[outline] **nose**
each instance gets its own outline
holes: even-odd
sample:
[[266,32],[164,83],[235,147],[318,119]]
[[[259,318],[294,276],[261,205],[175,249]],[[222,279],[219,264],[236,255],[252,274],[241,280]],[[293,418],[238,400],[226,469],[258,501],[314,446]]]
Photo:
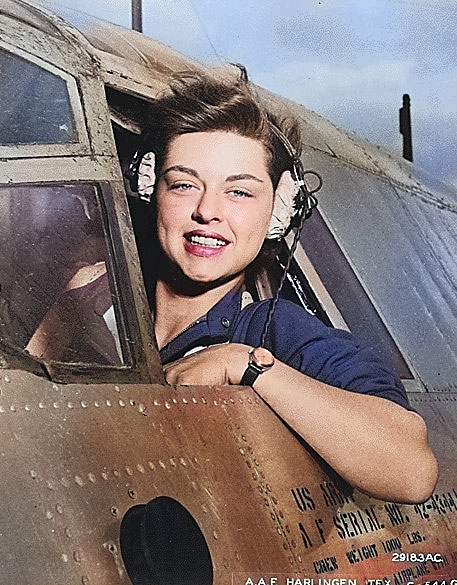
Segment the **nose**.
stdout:
[[205,189],[201,194],[198,200],[191,218],[199,223],[205,223],[220,222],[222,218],[222,199],[217,190],[205,188]]

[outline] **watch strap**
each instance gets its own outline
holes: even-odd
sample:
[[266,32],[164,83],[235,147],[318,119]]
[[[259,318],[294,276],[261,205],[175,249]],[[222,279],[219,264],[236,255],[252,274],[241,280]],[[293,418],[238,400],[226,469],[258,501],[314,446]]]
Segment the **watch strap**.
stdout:
[[251,362],[247,367],[240,381],[240,385],[247,386],[252,386],[257,378],[264,370],[255,364]]

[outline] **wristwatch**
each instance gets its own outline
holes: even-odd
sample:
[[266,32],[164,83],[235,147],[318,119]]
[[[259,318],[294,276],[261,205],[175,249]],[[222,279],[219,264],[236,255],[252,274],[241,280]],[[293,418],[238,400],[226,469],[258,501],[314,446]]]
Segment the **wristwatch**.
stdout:
[[253,348],[249,351],[249,364],[242,377],[239,385],[252,386],[259,375],[272,367],[275,363],[275,359],[272,353],[268,350],[261,347]]

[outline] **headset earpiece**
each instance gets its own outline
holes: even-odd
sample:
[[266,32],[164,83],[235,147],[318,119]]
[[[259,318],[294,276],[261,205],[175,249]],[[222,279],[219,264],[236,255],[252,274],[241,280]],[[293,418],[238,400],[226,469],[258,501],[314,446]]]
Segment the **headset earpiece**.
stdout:
[[[288,170],[282,174],[275,195],[275,201],[272,222],[277,217],[281,217],[283,222],[288,215],[288,225],[282,224],[281,229],[274,229],[275,234],[279,234],[279,237],[285,236],[294,228],[301,228],[303,221],[312,215],[312,211],[318,204],[316,197],[313,195],[322,187],[322,178],[314,171],[304,171],[302,163],[290,141],[282,131],[274,124],[270,120],[270,126],[272,131],[284,147],[291,159],[291,163],[293,186],[289,183],[287,187],[283,179]],[[312,176],[317,179],[317,185],[313,188],[308,186],[306,179]],[[270,235],[270,229],[267,238],[278,238],[278,235]],[[289,205],[288,213],[283,209],[284,205]]]
[[[150,195],[143,196],[140,192],[141,185],[140,174],[142,169],[143,159],[149,154],[155,155],[150,151],[151,139],[151,131],[147,129],[141,136],[141,142],[138,148],[132,158],[128,168],[124,174],[129,182],[130,189],[134,192],[138,192],[141,199],[149,204],[151,199]],[[147,166],[150,162],[145,160]]]

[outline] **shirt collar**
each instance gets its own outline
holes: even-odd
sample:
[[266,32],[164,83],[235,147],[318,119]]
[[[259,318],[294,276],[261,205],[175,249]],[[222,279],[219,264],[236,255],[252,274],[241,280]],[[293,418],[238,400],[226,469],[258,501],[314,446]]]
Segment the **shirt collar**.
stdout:
[[242,287],[237,286],[228,293],[210,309],[206,315],[197,320],[176,337],[163,347],[159,352],[162,364],[165,364],[176,360],[185,355],[187,352],[196,347],[226,342],[230,340],[233,327],[236,317],[239,313],[241,308],[241,301]]

